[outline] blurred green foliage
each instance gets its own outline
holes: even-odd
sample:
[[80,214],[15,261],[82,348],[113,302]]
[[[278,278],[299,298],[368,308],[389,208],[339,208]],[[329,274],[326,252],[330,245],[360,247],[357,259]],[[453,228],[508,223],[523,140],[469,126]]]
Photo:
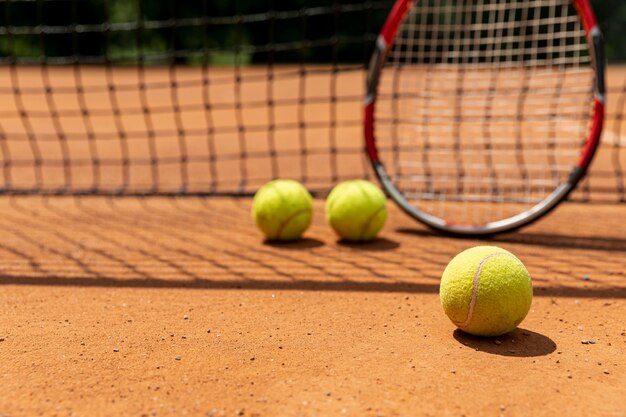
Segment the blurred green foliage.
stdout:
[[626,62],[626,0],[591,0],[593,6],[605,37],[605,51],[609,62]]
[[[331,0],[38,0],[34,1],[0,1],[0,28],[4,32],[0,37],[0,56],[25,58],[32,61],[69,62],[112,62],[116,64],[135,64],[141,61],[148,63],[228,64],[272,61],[277,62],[367,62],[375,36],[384,21],[392,2],[372,3],[354,0],[341,1]],[[626,61],[626,0],[592,0],[605,34],[607,57],[611,62]]]

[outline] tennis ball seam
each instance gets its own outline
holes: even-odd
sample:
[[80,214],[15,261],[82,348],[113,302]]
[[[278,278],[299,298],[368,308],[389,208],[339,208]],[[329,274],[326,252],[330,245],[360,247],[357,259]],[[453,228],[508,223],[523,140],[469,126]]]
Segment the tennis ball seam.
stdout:
[[307,208],[303,209],[301,209],[294,212],[281,223],[277,229],[276,238],[280,238],[282,233],[284,229],[289,223],[291,221],[298,216],[302,214],[311,212],[311,210]]
[[489,255],[482,259],[478,266],[474,276],[473,283],[472,293],[467,317],[465,321],[461,322],[454,322],[457,326],[461,328],[466,327],[470,325],[472,321],[475,307],[477,300],[481,272],[487,261],[494,257],[501,255],[508,256],[519,262],[519,260],[513,255],[509,253],[505,252],[497,252]]
[[[343,182],[335,187],[327,198],[326,205],[326,220],[342,238],[354,241],[363,241],[370,238],[367,235],[374,221],[379,218],[382,212],[386,212],[386,206],[384,194],[375,186],[372,183],[359,179]],[[349,234],[353,237],[346,237],[341,230],[344,226],[335,223],[334,218],[332,214],[337,206],[346,204],[353,206],[352,200],[354,197],[359,202],[357,206],[361,208],[358,223],[348,227],[352,230]],[[376,192],[382,194],[382,204],[378,204],[380,199]],[[339,222],[346,220],[346,213],[342,213],[344,219]]]
[[[291,220],[300,215],[305,213],[312,212],[310,208],[301,209],[294,212],[282,222],[280,224],[276,232],[276,235],[271,239],[280,239],[282,233]],[[285,197],[281,191],[277,186],[276,180],[270,184],[269,189],[274,191],[278,196],[284,204],[286,200]]]
[[[367,220],[364,224],[360,232],[359,236],[359,240],[362,240],[366,232],[369,225],[375,216],[381,209],[382,208],[378,208]],[[359,191],[365,198],[368,202],[369,205],[371,202],[371,198],[370,196],[363,187],[362,184],[363,183],[355,182],[356,187]]]
[[[371,223],[381,210],[385,208],[384,204],[377,208],[373,213],[367,220],[363,226],[360,234],[359,238],[361,241],[364,237]],[[369,203],[373,202],[371,197],[362,186],[362,183],[356,183],[357,187],[365,197]]]
[[367,231],[371,223],[376,217],[385,207],[386,206],[382,205],[368,218],[363,227],[360,233],[360,239],[363,239],[365,234]]

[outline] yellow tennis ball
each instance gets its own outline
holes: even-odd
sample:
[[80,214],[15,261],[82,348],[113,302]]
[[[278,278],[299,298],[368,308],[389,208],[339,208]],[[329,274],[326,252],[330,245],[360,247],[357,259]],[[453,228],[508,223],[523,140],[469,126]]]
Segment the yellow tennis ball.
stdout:
[[370,182],[362,180],[352,180],[341,183],[334,188],[328,196],[326,202],[326,218],[328,223],[342,239],[357,242],[369,241],[375,238],[387,219],[387,212],[385,195],[380,189]]
[[296,181],[290,180],[275,180],[266,184],[258,190],[253,199],[252,215],[256,224],[269,240],[292,241],[300,238],[306,229],[310,226],[312,218],[312,197],[303,185]]
[[466,250],[454,257],[444,270],[440,287],[440,300],[446,314],[457,327],[470,334],[481,336],[497,336],[510,332],[520,324],[529,311],[532,299],[532,288],[531,277],[522,262],[510,252],[495,246],[478,246]]

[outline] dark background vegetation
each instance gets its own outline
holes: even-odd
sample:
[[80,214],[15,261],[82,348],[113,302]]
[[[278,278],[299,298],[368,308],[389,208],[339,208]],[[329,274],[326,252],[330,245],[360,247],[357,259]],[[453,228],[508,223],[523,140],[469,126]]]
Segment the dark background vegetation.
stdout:
[[[0,56],[3,62],[43,62],[63,64],[72,62],[126,64],[146,63],[221,64],[267,62],[366,62],[371,51],[374,39],[393,1],[273,0],[14,0],[0,2]],[[605,34],[607,58],[612,62],[626,62],[626,0],[593,0],[593,4]]]

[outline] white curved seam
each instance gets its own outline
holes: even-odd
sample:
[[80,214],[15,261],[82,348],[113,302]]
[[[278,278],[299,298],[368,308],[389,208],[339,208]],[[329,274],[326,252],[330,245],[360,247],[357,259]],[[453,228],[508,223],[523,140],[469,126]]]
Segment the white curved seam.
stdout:
[[276,238],[280,240],[282,233],[287,225],[292,220],[296,217],[304,213],[310,212],[312,210],[308,208],[303,208],[305,209],[301,209],[294,212],[289,216],[280,224],[278,229]]
[[473,318],[474,310],[476,302],[481,271],[487,261],[491,258],[500,255],[505,255],[517,259],[516,257],[508,253],[502,252],[497,252],[499,253],[494,253],[484,258],[480,263],[476,271],[473,281],[473,286],[472,295],[469,308],[468,315],[465,321],[461,323],[457,323],[457,326],[462,327],[468,326],[471,322]]
[[362,240],[368,230],[370,225],[375,218],[385,207],[384,203],[383,205],[376,210],[367,220],[363,226],[360,235],[359,239]]

